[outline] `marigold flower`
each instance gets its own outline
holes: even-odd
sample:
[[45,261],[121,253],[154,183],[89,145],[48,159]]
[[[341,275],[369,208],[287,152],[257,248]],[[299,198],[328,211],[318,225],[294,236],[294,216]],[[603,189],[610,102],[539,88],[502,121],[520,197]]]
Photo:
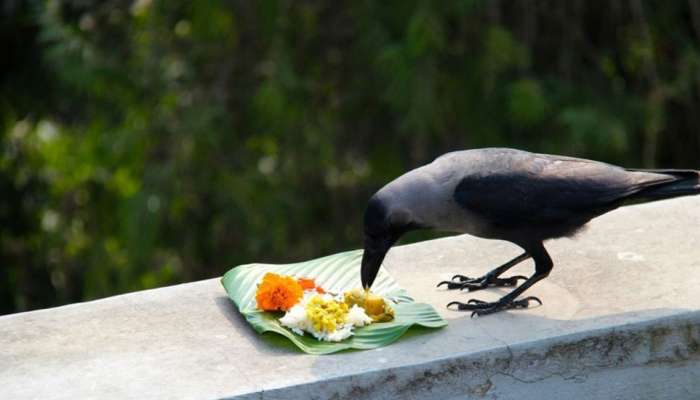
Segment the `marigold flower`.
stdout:
[[256,300],[258,308],[265,311],[275,311],[279,310],[286,311],[295,305],[303,296],[303,289],[298,281],[288,276],[283,276],[267,272],[259,285],[256,294]]
[[298,278],[298,281],[301,286],[304,290],[310,290],[315,288],[316,286],[315,282],[313,278]]
[[324,294],[325,290],[322,288],[318,286],[316,286],[315,280],[312,278],[305,278],[301,277],[303,278],[298,278],[298,281],[301,286],[305,291],[307,290],[311,290],[315,289],[317,293]]

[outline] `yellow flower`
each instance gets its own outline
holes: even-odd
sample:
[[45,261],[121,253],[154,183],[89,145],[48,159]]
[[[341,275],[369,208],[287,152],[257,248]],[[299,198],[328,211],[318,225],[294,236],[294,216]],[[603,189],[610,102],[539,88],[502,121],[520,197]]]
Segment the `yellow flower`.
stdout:
[[338,326],[345,322],[349,309],[347,304],[331,300],[325,300],[320,296],[316,295],[309,300],[306,306],[307,317],[317,331],[324,331],[328,333],[334,332]]

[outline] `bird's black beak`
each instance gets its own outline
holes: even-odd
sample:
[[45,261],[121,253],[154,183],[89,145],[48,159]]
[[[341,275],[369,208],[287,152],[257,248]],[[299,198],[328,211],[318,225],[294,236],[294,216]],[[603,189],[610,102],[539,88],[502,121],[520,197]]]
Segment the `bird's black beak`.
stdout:
[[376,277],[387,252],[396,240],[388,236],[384,237],[374,237],[366,235],[365,237],[364,250],[361,266],[361,280],[363,288],[368,289],[371,287]]

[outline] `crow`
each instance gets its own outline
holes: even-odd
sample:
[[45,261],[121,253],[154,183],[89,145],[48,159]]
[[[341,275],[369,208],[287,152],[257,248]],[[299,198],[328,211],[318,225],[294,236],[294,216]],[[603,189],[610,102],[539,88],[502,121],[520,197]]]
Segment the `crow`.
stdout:
[[[369,289],[374,281],[387,252],[404,233],[418,229],[431,229],[511,242],[525,250],[521,255],[478,278],[456,275],[449,281],[439,282],[449,289],[467,289],[471,291],[492,287],[517,287],[494,303],[473,299],[465,303],[454,301],[446,306],[473,312],[472,316],[489,314],[510,309],[525,308],[532,302],[543,303],[536,297],[517,298],[534,284],[548,276],[554,265],[543,244],[544,240],[572,236],[590,220],[624,205],[689,195],[700,194],[700,172],[693,170],[661,169],[627,169],[602,162],[556,155],[538,154],[509,148],[486,148],[452,152],[441,156],[429,164],[410,171],[384,186],[369,199],[364,216],[364,249],[361,265],[361,279],[363,287]],[[529,278],[524,276],[501,277],[508,269],[529,258],[534,259],[535,271]],[[518,286],[519,279],[525,281]]]

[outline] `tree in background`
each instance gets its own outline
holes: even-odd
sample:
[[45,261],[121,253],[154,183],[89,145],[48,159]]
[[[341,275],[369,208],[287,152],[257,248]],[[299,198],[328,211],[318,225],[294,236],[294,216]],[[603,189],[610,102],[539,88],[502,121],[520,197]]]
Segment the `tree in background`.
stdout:
[[594,158],[634,166],[700,167],[700,5],[697,1],[652,3],[639,0],[601,4],[581,1],[461,1],[341,2],[273,0],[250,1],[66,0],[29,1],[7,0],[0,7],[0,245],[0,312],[20,311],[219,275],[235,264],[253,261],[286,262],[361,246],[361,217],[366,199],[386,181],[445,152],[468,147],[505,146]]

